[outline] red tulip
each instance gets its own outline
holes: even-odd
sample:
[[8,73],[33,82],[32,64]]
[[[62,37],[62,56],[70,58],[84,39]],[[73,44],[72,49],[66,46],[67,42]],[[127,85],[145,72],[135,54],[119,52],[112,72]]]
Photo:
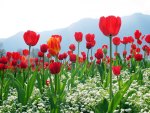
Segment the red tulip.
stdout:
[[7,59],[10,60],[12,56],[12,53],[11,52],[7,52],[6,55]]
[[136,48],[136,52],[139,53],[140,52],[140,48]]
[[16,60],[20,59],[20,53],[18,52],[14,52],[12,53],[12,57],[15,61]]
[[120,43],[121,41],[119,37],[114,37],[113,40],[113,44],[117,46],[121,44]]
[[76,62],[76,55],[74,54],[70,54],[70,61],[72,62]]
[[93,34],[87,33],[89,34],[86,34],[85,38],[86,36],[86,41],[89,42],[93,42],[95,37],[95,35]]
[[102,59],[103,57],[103,53],[102,49],[98,49],[96,53],[95,52],[95,57],[98,59]]
[[112,16],[104,17],[105,16],[101,17],[99,23],[99,27],[102,32],[105,36],[116,36],[118,33],[120,29],[121,23],[121,18],[119,17]]
[[29,50],[27,49],[23,49],[25,50],[22,50],[23,55],[25,56],[29,55]]
[[139,39],[138,38],[137,42],[140,46],[142,43],[143,42]]
[[99,60],[98,58],[96,61],[96,64],[100,64],[101,62],[100,58]]
[[134,43],[133,45],[132,43],[131,48],[135,50],[136,49],[136,45]]
[[66,54],[68,53],[63,53],[63,58],[66,59],[68,55]]
[[93,56],[91,56],[90,58],[91,62],[93,60]]
[[59,54],[58,57],[59,60],[63,60],[64,58],[63,54]]
[[81,42],[83,37],[83,33],[81,32],[75,32],[74,36],[76,41],[79,42]]
[[124,44],[128,44],[129,42],[129,38],[127,37],[123,37],[123,41],[120,41]]
[[20,66],[21,69],[26,69],[28,67],[27,62],[23,61],[21,61]]
[[0,58],[0,63],[5,64],[7,64],[8,60],[7,58],[3,56],[4,57]]
[[96,43],[96,41],[94,39],[92,42],[92,47],[94,47]]
[[67,55],[70,55],[74,53],[71,51],[66,52],[69,54]]
[[145,41],[148,43],[150,43],[150,34],[146,35]]
[[48,49],[48,48],[47,44],[42,44],[40,47],[40,51],[44,53],[46,53]]
[[47,58],[50,58],[51,56],[49,52],[47,55]]
[[139,39],[142,34],[139,30],[136,30],[134,34],[135,38],[135,39]]
[[86,53],[85,52],[81,52],[81,54],[84,62],[86,59]]
[[40,37],[40,35],[38,34],[36,34],[36,32],[28,30],[28,31],[24,33],[23,37],[26,44],[30,46],[35,46],[37,43]]
[[46,80],[46,85],[49,86],[50,84],[50,80]]
[[38,53],[38,57],[43,57],[44,55],[44,53],[40,51]]
[[93,46],[93,42],[86,42],[86,47],[87,49],[91,49]]
[[120,55],[118,52],[114,52],[114,55],[115,57]]
[[136,61],[141,61],[143,59],[143,55],[141,54],[135,54],[134,58],[135,58]]
[[122,66],[113,66],[112,68],[114,75],[119,76],[120,75],[121,67]]
[[148,47],[149,46],[145,45],[142,47],[143,51],[147,51]]
[[107,49],[108,49],[108,45],[104,44],[103,46],[102,44],[102,49],[106,48]]
[[52,62],[54,63],[50,63],[49,68],[51,74],[58,74],[60,71],[61,67],[61,63],[59,62]]
[[131,43],[135,42],[134,41],[134,38],[131,36],[128,37],[128,42]]
[[125,49],[123,52],[123,57],[126,58],[127,52]]
[[12,60],[12,65],[15,66],[17,65],[17,61],[16,60]]
[[74,44],[70,44],[69,48],[71,51],[75,51],[76,48]]

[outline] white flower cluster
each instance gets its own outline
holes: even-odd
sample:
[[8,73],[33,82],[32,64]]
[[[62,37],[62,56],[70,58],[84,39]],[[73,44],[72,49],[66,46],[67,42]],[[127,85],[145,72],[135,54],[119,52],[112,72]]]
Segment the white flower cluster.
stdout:
[[79,113],[85,112],[85,111],[90,113],[94,113],[95,112],[91,110],[96,106],[94,105],[97,105],[104,97],[108,97],[109,96],[107,90],[105,90],[100,86],[95,85],[98,84],[100,81],[100,77],[98,76],[96,77],[87,79],[85,83],[83,84],[84,83],[80,83],[76,86],[78,87],[73,88],[71,91],[67,93],[66,100],[66,104],[65,102],[63,107],[64,107],[62,111],[66,113],[72,113],[77,112],[75,113],[81,112]]

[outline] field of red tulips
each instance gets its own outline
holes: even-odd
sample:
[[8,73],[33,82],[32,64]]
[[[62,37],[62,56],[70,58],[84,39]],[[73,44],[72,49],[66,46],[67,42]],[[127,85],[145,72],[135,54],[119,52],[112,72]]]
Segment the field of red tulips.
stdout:
[[[40,39],[40,34],[30,30],[25,32],[22,38],[27,45],[27,49],[25,49],[20,52],[6,52],[6,54],[2,55],[0,59],[0,113],[150,113],[150,48],[150,34],[142,34],[139,29],[135,31],[133,36],[125,36],[121,38],[117,36],[120,30],[121,24],[121,17],[110,16],[106,17],[101,17],[98,24],[100,30],[109,40],[109,45],[104,44],[95,51],[93,49],[96,43],[95,39],[95,35],[91,33],[85,34],[81,32],[75,32],[74,37],[78,44],[74,44],[66,45],[70,50],[60,54],[61,48],[61,42],[63,38],[60,34],[50,36],[45,44],[41,44],[40,50],[37,54],[38,57],[32,56],[31,51],[33,47],[37,44]],[[82,43],[83,38],[85,38],[87,51],[80,51],[80,46]],[[120,54],[118,51],[119,46],[123,44],[125,49]],[[130,51],[127,51],[127,46],[130,47]],[[112,52],[112,48],[115,48],[115,53]],[[74,53],[76,49],[78,53]]]

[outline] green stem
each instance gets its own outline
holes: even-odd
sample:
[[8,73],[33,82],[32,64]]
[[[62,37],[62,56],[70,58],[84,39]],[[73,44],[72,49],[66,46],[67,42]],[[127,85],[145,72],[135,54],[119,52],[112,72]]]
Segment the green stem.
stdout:
[[1,84],[1,88],[0,101],[0,105],[4,104],[3,103],[3,87],[4,75],[4,70],[2,70],[2,76],[1,80],[2,80]]
[[29,46],[29,50],[28,61],[28,66],[30,66],[30,56],[31,46]]
[[57,94],[57,75],[53,75],[56,77],[54,77],[55,85],[55,97]]
[[89,54],[89,50],[88,48],[87,55],[87,63],[88,61]]
[[[119,85],[119,90],[121,90],[120,81],[119,77],[117,75],[118,87]],[[121,101],[118,103],[120,104],[119,109],[119,113],[121,112]],[[121,75],[120,74],[120,76],[121,76]]]
[[126,43],[124,49],[125,51],[126,49]]
[[109,88],[110,92],[110,102],[112,99],[112,36],[110,35],[109,39],[110,37],[110,90]]
[[79,57],[79,47],[80,43],[78,41],[78,52],[77,61],[78,63]]
[[25,72],[24,74],[24,69],[22,70],[23,72],[23,88],[24,86],[26,81]]
[[43,77],[42,75],[43,81],[43,90],[44,88],[44,83],[45,85],[44,76],[44,54],[43,56]]
[[118,47],[117,49],[118,46],[116,46],[116,48],[115,52],[117,52]]

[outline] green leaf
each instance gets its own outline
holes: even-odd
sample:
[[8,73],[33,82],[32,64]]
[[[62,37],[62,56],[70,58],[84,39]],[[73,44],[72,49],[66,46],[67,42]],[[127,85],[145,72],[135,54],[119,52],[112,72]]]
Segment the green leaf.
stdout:
[[42,89],[42,81],[40,77],[41,77],[38,73],[36,77],[37,79],[37,84],[39,89],[41,93],[43,92]]
[[14,82],[14,86],[17,90],[18,94],[18,101],[24,105],[27,103],[25,96],[25,94],[26,94],[24,89],[23,88],[22,84],[21,84],[16,78]]
[[30,79],[29,77],[29,80],[27,84],[27,102],[30,97],[32,93],[34,86],[36,78],[37,72],[36,70],[33,74],[33,76],[32,74]]
[[101,102],[100,100],[100,102],[95,108],[95,112],[98,113],[106,113],[108,109],[108,104],[109,104],[107,99],[104,98]]
[[117,107],[118,103],[119,104],[127,90],[128,90],[130,86],[134,79],[135,81],[136,79],[136,74],[138,73],[136,73],[132,75],[128,81],[124,83],[122,89],[117,92],[114,96],[110,103],[109,102],[108,113],[113,113],[113,112]]
[[4,88],[4,92],[3,90],[4,96],[3,100],[6,100],[8,96],[9,88],[11,81],[12,80],[8,79],[5,81]]

